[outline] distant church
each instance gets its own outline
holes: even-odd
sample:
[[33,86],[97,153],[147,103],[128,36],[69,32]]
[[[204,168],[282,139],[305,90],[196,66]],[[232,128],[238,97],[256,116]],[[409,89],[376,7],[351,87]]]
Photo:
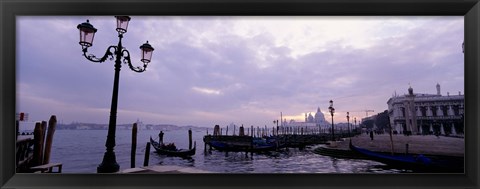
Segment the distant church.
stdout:
[[318,106],[317,111],[313,117],[312,113],[305,113],[305,118],[304,122],[298,122],[293,119],[288,122],[287,122],[285,118],[283,125],[286,126],[290,126],[295,127],[293,126],[310,127],[327,127],[331,124],[328,122],[327,122],[324,115],[321,111],[319,107]]

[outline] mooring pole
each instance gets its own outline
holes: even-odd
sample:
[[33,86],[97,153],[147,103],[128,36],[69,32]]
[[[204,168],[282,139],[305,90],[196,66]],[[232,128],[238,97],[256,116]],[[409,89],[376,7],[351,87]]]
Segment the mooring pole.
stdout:
[[134,123],[132,129],[132,137],[131,154],[131,168],[135,168],[135,157],[136,153],[137,137],[137,123]]
[[150,142],[147,142],[145,153],[144,161],[144,165],[145,167],[148,166],[149,162],[150,146],[151,145]]
[[192,149],[192,130],[190,129],[188,130],[189,144],[189,149]]

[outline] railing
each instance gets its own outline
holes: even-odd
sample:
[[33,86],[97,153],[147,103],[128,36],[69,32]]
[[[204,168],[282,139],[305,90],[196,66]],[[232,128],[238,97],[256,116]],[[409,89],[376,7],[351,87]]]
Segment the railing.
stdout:
[[[460,115],[456,115],[452,116],[416,116],[416,119],[419,120],[447,120],[460,119],[463,117]],[[393,120],[404,120],[407,118],[402,116],[398,116],[393,118],[395,119]]]
[[16,149],[16,173],[47,172],[54,172],[51,170],[55,167],[59,168],[58,169],[57,173],[60,173],[62,169],[62,163],[50,163],[50,158],[52,143],[56,125],[56,116],[52,115],[48,123],[48,131],[47,128],[47,121],[36,122],[33,136],[19,135],[17,136]]
[[34,142],[33,138],[28,137],[24,136],[18,136],[16,144],[16,172],[24,172],[28,170],[31,163],[33,159],[33,148]]

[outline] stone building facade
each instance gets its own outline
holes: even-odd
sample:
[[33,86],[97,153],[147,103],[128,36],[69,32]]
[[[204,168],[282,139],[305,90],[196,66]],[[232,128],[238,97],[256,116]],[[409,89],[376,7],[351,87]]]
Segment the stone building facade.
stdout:
[[440,85],[436,84],[437,94],[428,94],[414,93],[412,88],[410,86],[407,94],[400,96],[395,94],[387,101],[390,123],[392,126],[393,130],[399,133],[424,134],[434,134],[436,133],[444,135],[462,135],[464,132],[464,96],[460,93],[457,95],[452,95],[448,94],[445,96],[441,95]]

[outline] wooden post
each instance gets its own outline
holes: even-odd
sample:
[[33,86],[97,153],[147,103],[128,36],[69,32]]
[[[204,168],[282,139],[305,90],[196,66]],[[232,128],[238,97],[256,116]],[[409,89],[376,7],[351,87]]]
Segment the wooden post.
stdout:
[[150,146],[151,145],[150,142],[147,142],[145,153],[144,163],[143,165],[144,167],[148,166],[149,162]]
[[239,128],[239,136],[245,136],[244,128],[243,125]]
[[[208,151],[207,150],[207,144],[208,143],[204,142],[204,152]],[[207,154],[205,153],[204,153],[205,155]]]
[[192,149],[192,130],[190,129],[188,130],[189,144],[189,149]]
[[52,145],[53,137],[55,132],[57,120],[55,115],[52,115],[48,123],[48,129],[46,141],[45,147],[43,164],[47,164],[50,163],[50,157]]
[[219,131],[220,133],[220,129],[219,125],[215,125],[214,130],[214,131],[213,135],[216,136],[220,135]]
[[251,138],[250,145],[250,154],[253,159],[253,138]]
[[137,123],[135,123],[133,124],[132,133],[132,137],[131,154],[131,168],[134,168],[135,166],[136,147],[137,143]]
[[[41,136],[42,135],[41,139],[42,141],[41,140],[42,148],[42,152],[44,151],[45,137],[47,129],[47,123],[46,121],[42,121],[41,124],[42,132]],[[43,156],[43,154],[41,155]],[[41,158],[43,159],[43,157]]]
[[405,155],[408,155],[409,144],[407,143],[405,144],[406,148]]
[[43,158],[42,159],[43,155],[43,144],[41,139],[42,137],[42,129],[41,122],[36,122],[36,124],[34,130],[34,149],[33,162],[33,166],[36,166],[41,165]]
[[391,154],[393,157],[394,153],[394,146],[393,142],[392,133],[393,130],[390,123],[390,117],[388,117],[388,119],[389,133],[391,148]]

